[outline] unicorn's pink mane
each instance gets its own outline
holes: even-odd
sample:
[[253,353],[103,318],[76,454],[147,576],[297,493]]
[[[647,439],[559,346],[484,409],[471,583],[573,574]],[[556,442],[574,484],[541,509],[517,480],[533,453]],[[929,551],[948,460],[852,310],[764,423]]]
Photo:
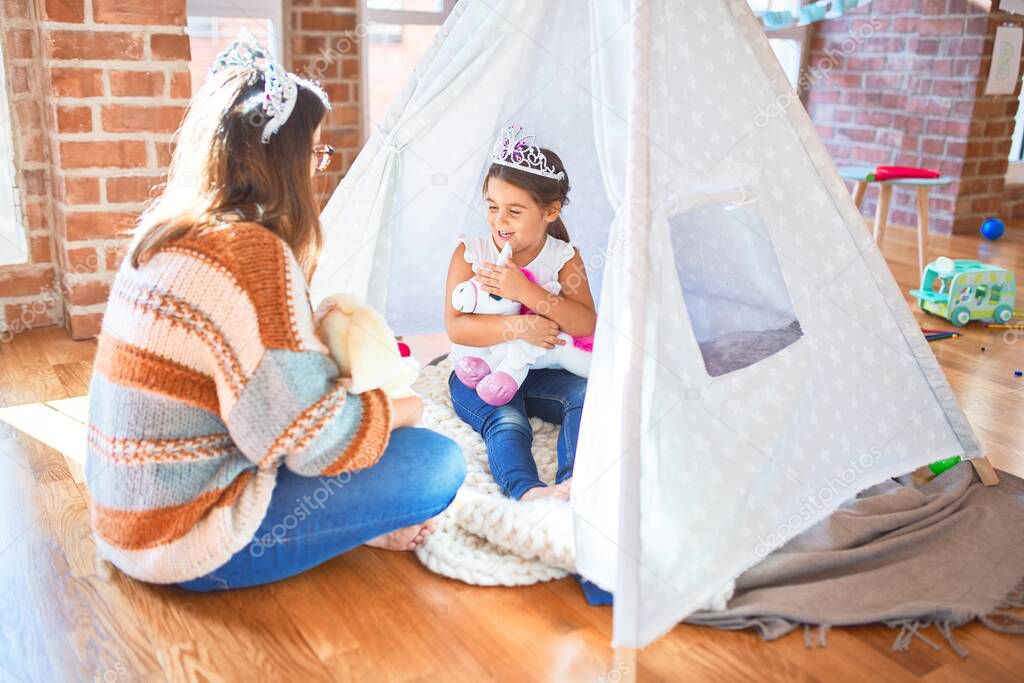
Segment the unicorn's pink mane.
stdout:
[[[592,352],[593,348],[593,336],[573,338],[573,346],[586,352]],[[529,281],[536,284],[537,280],[533,273],[529,269],[521,268],[520,269]],[[526,315],[535,313],[530,309],[521,303],[520,308],[520,315]]]

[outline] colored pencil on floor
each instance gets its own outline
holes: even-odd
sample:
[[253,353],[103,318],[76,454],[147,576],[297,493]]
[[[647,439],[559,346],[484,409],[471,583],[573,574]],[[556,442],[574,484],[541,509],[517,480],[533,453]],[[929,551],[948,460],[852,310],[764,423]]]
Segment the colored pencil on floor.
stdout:
[[960,334],[953,330],[935,329],[921,328],[923,333],[928,334],[937,334],[941,333],[944,334],[948,333],[953,334]]
[[926,339],[930,342],[945,339],[957,337],[960,336],[956,333],[950,332],[935,334],[926,335]]

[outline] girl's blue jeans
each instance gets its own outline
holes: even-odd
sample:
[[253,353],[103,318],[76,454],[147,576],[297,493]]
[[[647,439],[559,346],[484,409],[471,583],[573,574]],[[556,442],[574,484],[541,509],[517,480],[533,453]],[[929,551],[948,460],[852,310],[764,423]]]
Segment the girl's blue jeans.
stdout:
[[465,476],[465,462],[458,446],[450,439],[431,430],[419,428],[400,428],[393,431],[383,456],[370,468],[331,477],[303,477],[281,466],[265,518],[250,543],[232,556],[227,563],[207,575],[177,585],[183,588],[200,592],[249,587],[274,582],[303,572],[385,533],[425,521],[440,513],[450,504]]
[[531,370],[512,401],[503,406],[491,406],[480,399],[475,390],[466,387],[453,372],[448,379],[455,413],[483,437],[487,448],[491,474],[507,496],[517,500],[531,488],[545,485],[539,478],[531,450],[533,435],[528,416],[561,425],[557,447],[558,468],[555,482],[559,483],[572,476],[573,467],[587,380],[561,369]]

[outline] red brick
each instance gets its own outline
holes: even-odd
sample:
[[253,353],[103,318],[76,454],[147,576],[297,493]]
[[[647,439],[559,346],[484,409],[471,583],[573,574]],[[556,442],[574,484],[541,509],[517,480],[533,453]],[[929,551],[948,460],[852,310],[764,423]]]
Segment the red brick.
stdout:
[[50,237],[47,235],[30,236],[30,259],[33,264],[46,263],[51,261]]
[[191,77],[189,71],[181,71],[172,74],[170,88],[170,97],[174,99],[187,99],[191,97]]
[[5,35],[5,43],[4,47],[7,54],[8,58],[19,59],[30,59],[34,57],[33,42],[35,32],[30,29],[13,29],[7,31]]
[[24,100],[14,103],[13,107],[14,119],[18,128],[23,131],[28,130],[41,129],[43,126],[43,121],[40,104],[36,101],[32,100]]
[[63,200],[66,204],[73,205],[79,205],[98,204],[100,200],[99,185],[99,179],[91,177],[73,177],[65,176],[63,179]]
[[[961,18],[921,18],[916,20],[914,30],[920,35],[963,35],[965,28],[965,21]],[[894,20],[894,30],[895,26],[896,19]]]
[[109,298],[110,288],[110,283],[104,280],[87,280],[77,277],[72,277],[68,287],[67,300],[71,305],[86,306],[105,302]]
[[45,0],[45,18],[50,21],[76,23],[82,23],[84,20],[84,0]]
[[340,83],[322,84],[323,88],[332,103],[351,102],[351,90],[349,84]]
[[55,97],[72,97],[83,98],[103,96],[102,73],[101,69],[86,69],[57,67],[50,70],[51,86]]
[[101,114],[102,129],[109,132],[174,132],[180,124],[185,112],[185,108],[181,106],[160,106],[150,107],[127,105],[104,105]]
[[91,108],[87,106],[62,106],[58,105],[56,109],[57,132],[62,133],[75,133],[88,132],[92,130],[92,117]]
[[358,125],[360,117],[360,107],[357,105],[340,105],[333,107],[329,115],[328,121],[329,125],[339,125],[343,126],[350,125]]
[[127,228],[131,227],[137,217],[135,213],[93,212],[73,212],[66,215],[67,241],[74,241],[97,238],[122,236]]
[[4,5],[4,9],[8,20],[15,19],[28,19],[32,17],[29,9],[30,5],[30,0],[5,0]]
[[150,0],[93,0],[93,19],[98,23],[165,25],[185,25],[186,15],[186,0],[161,0],[157,3]]
[[81,340],[90,339],[97,336],[101,328],[102,318],[102,313],[90,313],[86,314],[70,314],[70,333],[73,340]]
[[921,142],[921,151],[928,154],[942,154],[945,149],[945,139],[941,138],[923,138]]
[[22,178],[25,195],[30,197],[41,196],[47,194],[47,184],[46,186],[47,171],[43,169],[23,169],[19,172]]
[[54,279],[54,270],[52,266],[46,267],[41,266],[15,270],[0,270],[0,292],[9,297],[38,295],[53,287]]
[[294,56],[307,55],[319,56],[322,49],[326,50],[327,43],[325,38],[317,36],[301,35],[293,35],[291,40],[292,44],[292,51]]
[[929,135],[942,135],[960,137],[966,137],[969,133],[970,125],[966,122],[940,120],[935,119],[927,121],[926,130]]
[[173,150],[173,145],[168,142],[158,141],[155,142],[156,158],[156,165],[159,167],[167,167],[170,163]]
[[341,78],[358,78],[360,75],[360,63],[358,58],[346,58],[342,60],[341,67]]
[[164,176],[124,176],[106,178],[106,187],[107,201],[113,203],[138,203],[147,201],[152,195],[153,188],[164,182]]
[[157,97],[163,94],[164,77],[161,72],[147,71],[111,71],[109,75],[111,95],[115,96],[138,97]]
[[44,229],[49,229],[49,223],[47,213],[47,204],[35,202],[26,205],[25,210],[26,222],[29,230]]
[[32,133],[24,132],[19,142],[19,149],[22,161],[30,163],[37,163],[45,161],[45,146],[42,133]]
[[80,59],[137,60],[142,58],[144,53],[142,36],[138,33],[109,31],[81,31],[57,30],[49,33],[47,37],[47,55],[53,59]]
[[106,267],[108,271],[116,271],[119,267],[128,250],[125,246],[120,248],[110,248],[105,250],[106,260]]
[[189,37],[184,34],[154,34],[150,37],[151,53],[153,59],[166,61],[171,60],[182,60],[186,61],[190,60],[191,56],[189,41]]
[[23,66],[11,65],[9,73],[12,92],[15,95],[32,92],[33,88],[33,79],[31,79],[27,68]]
[[869,128],[842,128],[838,130],[839,138],[843,138],[860,142],[872,142],[875,140],[876,130]]
[[60,143],[60,153],[61,163],[64,168],[114,167],[132,168],[143,166],[147,163],[146,144],[142,141],[128,140],[124,141],[69,141]]
[[355,30],[356,24],[356,15],[352,13],[310,12],[302,12],[301,15],[300,25],[303,30],[324,31],[351,31]]
[[932,92],[933,94],[944,97],[963,97],[968,96],[973,91],[976,86],[974,82],[943,79],[937,79],[933,81]]
[[49,298],[42,298],[30,304],[8,304],[5,308],[4,313],[10,330],[15,334],[31,329],[57,324],[56,297]]
[[864,77],[864,86],[869,89],[902,89],[905,85],[905,77],[900,74],[869,74]]
[[87,247],[68,249],[66,253],[68,271],[75,273],[91,273],[98,272],[100,260],[97,254],[96,247]]

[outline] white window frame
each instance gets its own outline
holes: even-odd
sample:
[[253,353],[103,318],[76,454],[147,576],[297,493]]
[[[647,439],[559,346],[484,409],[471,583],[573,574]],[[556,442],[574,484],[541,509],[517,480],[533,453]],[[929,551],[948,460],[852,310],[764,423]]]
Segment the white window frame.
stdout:
[[[358,0],[358,23],[368,23],[422,25],[434,25],[440,27],[451,13],[458,0],[443,0],[442,9],[436,12],[425,11],[376,9],[367,7],[367,0]],[[368,40],[364,39],[358,41],[361,67],[360,78],[360,105],[361,113],[360,132],[362,144],[365,144],[369,137],[369,107],[370,95]]]
[[29,261],[28,247],[19,189],[16,184],[17,172],[14,163],[14,152],[10,102],[8,98],[5,63],[5,52],[3,41],[0,41],[0,267],[25,264]]
[[1024,185],[1024,149],[1021,148],[1024,144],[1024,89],[1019,96],[1018,110],[1015,116],[1015,127],[1012,135],[1008,166],[1005,178],[1005,185]]
[[187,0],[186,15],[219,18],[234,17],[239,18],[268,19],[272,21],[274,28],[270,33],[274,38],[274,45],[270,46],[277,61],[282,63],[285,57],[284,52],[284,0]]

